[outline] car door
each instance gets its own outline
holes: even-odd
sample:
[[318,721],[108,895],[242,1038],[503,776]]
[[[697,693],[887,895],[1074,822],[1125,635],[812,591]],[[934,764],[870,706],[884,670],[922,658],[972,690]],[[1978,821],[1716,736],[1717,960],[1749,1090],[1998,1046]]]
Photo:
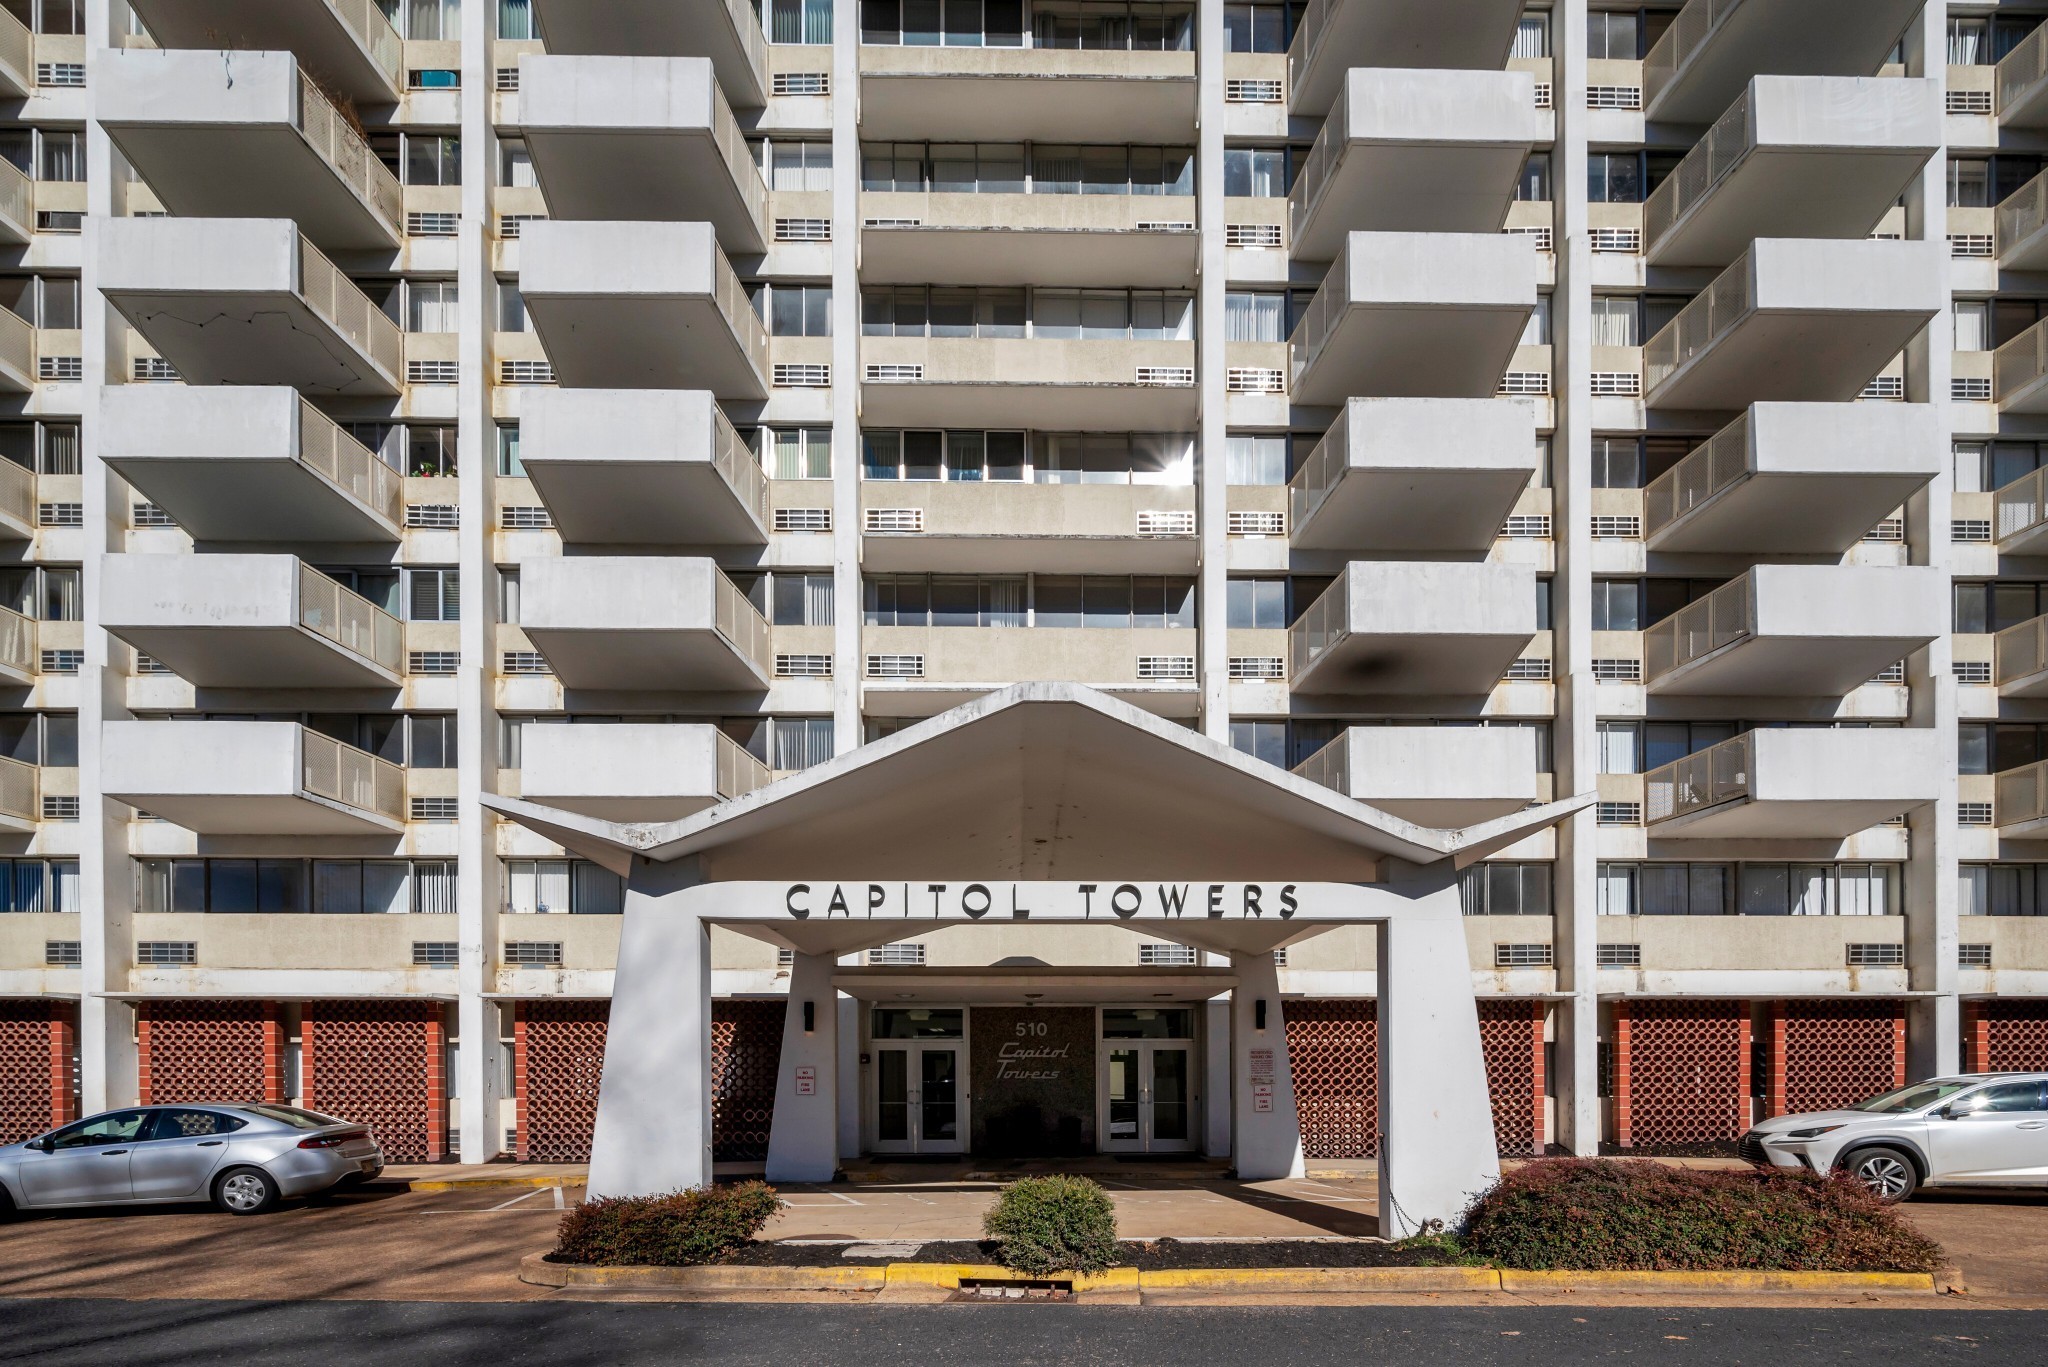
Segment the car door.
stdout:
[[2030,1181],[2048,1177],[2048,1101],[2041,1081],[1998,1083],[1956,1099],[1946,1117],[1930,1117],[1926,1134],[1935,1181],[1983,1182]]
[[61,1129],[49,1137],[51,1151],[28,1150],[23,1152],[17,1174],[27,1205],[37,1207],[123,1202],[131,1197],[130,1162],[136,1140],[148,1122],[150,1111],[136,1109],[102,1114]]
[[247,1123],[232,1116],[206,1109],[183,1107],[164,1107],[155,1112],[145,1138],[134,1146],[130,1169],[134,1200],[157,1201],[204,1198],[209,1177],[226,1152],[228,1137]]

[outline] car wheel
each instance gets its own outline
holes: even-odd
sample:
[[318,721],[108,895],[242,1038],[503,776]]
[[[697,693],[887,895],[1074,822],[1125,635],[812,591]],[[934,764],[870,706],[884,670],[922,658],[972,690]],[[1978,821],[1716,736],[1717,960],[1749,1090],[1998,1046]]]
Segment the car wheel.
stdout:
[[1888,1204],[1904,1201],[1914,1193],[1919,1184],[1918,1174],[1911,1155],[1900,1149],[1883,1145],[1856,1150],[1841,1161],[1840,1170],[1848,1172]]
[[216,1181],[212,1199],[218,1209],[237,1215],[255,1215],[265,1212],[277,1204],[280,1194],[277,1184],[267,1173],[258,1168],[237,1168],[225,1174]]
[[15,1217],[17,1209],[11,1195],[4,1184],[0,1184],[0,1223],[4,1223]]

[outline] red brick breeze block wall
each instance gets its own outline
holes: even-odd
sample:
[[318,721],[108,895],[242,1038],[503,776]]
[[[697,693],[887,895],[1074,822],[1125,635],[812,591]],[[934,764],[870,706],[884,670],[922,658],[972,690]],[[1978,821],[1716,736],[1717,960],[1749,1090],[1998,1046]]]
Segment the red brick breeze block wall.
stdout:
[[447,1156],[447,1100],[442,1007],[437,1001],[309,1001],[302,1010],[302,1098],[307,1108],[372,1126],[387,1162],[436,1162]]
[[77,1008],[73,1003],[35,1000],[0,1000],[0,1144],[17,1142],[78,1118],[73,1098],[72,1075],[77,1046]]
[[724,999],[712,1003],[712,1063],[713,1156],[715,1161],[759,1161],[766,1160],[787,1007],[786,999]]
[[1735,1140],[1747,1129],[1751,1071],[1750,1007],[1745,1001],[1635,999],[1614,1003],[1615,1108],[1616,1138],[1621,1147],[1657,1146]]
[[1790,1000],[1769,1003],[1766,1094],[1768,1114],[1778,1115],[1837,1109],[1903,1085],[1906,1080],[1906,1021],[1902,1002],[1879,1000]]
[[1964,1003],[1964,1069],[1975,1072],[2048,1070],[2048,1000],[2011,998]]
[[237,1000],[194,1000],[190,1001],[146,1001],[138,1004],[138,1092],[141,1103],[283,1102],[283,1035],[277,1002]]

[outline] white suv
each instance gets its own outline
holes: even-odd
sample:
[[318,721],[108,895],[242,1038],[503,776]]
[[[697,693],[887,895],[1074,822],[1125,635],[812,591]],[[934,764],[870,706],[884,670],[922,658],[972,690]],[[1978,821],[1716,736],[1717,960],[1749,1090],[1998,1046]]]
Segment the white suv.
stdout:
[[1740,1142],[1741,1155],[1755,1164],[1851,1172],[1888,1203],[1904,1200],[1920,1187],[1957,1185],[2048,1186],[2048,1073],[1998,1073],[1932,1079],[1875,1097],[1848,1109],[1773,1117],[1748,1132]]

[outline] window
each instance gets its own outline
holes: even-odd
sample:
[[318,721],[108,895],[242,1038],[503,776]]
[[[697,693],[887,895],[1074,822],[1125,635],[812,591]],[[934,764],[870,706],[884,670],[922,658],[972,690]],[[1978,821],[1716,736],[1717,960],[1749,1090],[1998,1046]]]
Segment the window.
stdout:
[[33,161],[30,166],[21,168],[35,179],[46,182],[79,183],[87,179],[87,141],[80,130],[35,129],[32,144]]
[[1187,291],[1102,289],[1098,290],[899,286],[866,289],[862,293],[862,334],[876,336],[1078,339],[1192,340],[1194,333],[1193,293]]
[[797,771],[828,761],[834,756],[835,732],[832,717],[762,717],[728,718],[720,724],[719,729],[774,771]]
[[1227,147],[1224,153],[1224,194],[1228,197],[1254,197],[1269,198],[1286,197],[1291,183],[1288,168],[1288,152],[1286,148],[1258,147]]
[[1232,486],[1281,486],[1287,484],[1289,476],[1291,437],[1284,435],[1229,434],[1226,439],[1227,483]]
[[523,139],[507,138],[499,142],[499,186],[507,188],[537,188],[537,182],[527,146]]
[[1306,308],[1306,300],[1295,301],[1287,291],[1230,291],[1225,296],[1225,339],[1230,342],[1260,342],[1285,343],[1302,309]]
[[[405,281],[405,330],[414,333],[452,333],[460,331],[460,320],[457,282],[447,281]],[[517,291],[512,290],[513,298],[517,300]]]
[[1026,433],[1014,431],[912,430],[874,430],[863,433],[862,478],[869,481],[1032,482],[1043,484],[1099,483],[1184,486],[1192,481],[1192,438],[1183,434],[1117,433]]
[[399,134],[371,134],[369,141],[372,150],[405,186],[459,186],[461,182],[460,139],[452,136],[406,133]]
[[77,716],[74,712],[21,713],[0,713],[0,756],[24,763],[46,767],[76,767],[78,763]]
[[2048,915],[2048,864],[2001,863],[1997,864],[1964,864],[1959,866],[1959,910],[1962,915],[2031,916]]
[[864,582],[865,620],[868,626],[1121,628],[1190,628],[1194,626],[1194,581],[1190,578],[1146,576],[1051,576],[883,575],[870,577]]
[[1551,154],[1545,150],[1530,153],[1515,186],[1515,199],[1519,202],[1547,202],[1551,200]]
[[1284,53],[1288,51],[1301,6],[1286,4],[1225,4],[1224,9],[1224,27],[1227,51],[1235,53]]
[[2013,50],[2041,21],[2039,16],[1988,17],[1978,16],[1955,16],[1948,19],[1948,65],[1994,65]]
[[83,621],[80,571],[77,567],[31,566],[0,567],[0,604],[33,619],[43,621]]
[[0,913],[29,914],[72,914],[83,910],[79,892],[79,864],[75,859],[50,860],[16,857],[0,859]]
[[1670,153],[1594,152],[1588,156],[1588,200],[1595,203],[1642,203],[1676,166],[1678,158]]
[[1640,311],[1637,299],[1633,296],[1596,295],[1592,299],[1593,344],[1597,346],[1620,347],[1636,347],[1641,345]]
[[497,474],[503,477],[524,477],[525,473],[520,457],[520,426],[516,423],[498,423],[496,429],[498,458],[497,463]]
[[514,281],[499,280],[495,282],[498,304],[497,331],[507,333],[526,333],[532,330],[521,292]]
[[1896,905],[1897,866],[1865,863],[1800,865],[1760,863],[1601,863],[1597,871],[1597,903],[1599,915],[1890,915]]
[[1190,50],[1193,46],[1193,6],[1188,4],[1108,3],[1080,0],[1034,6],[1027,29],[1023,0],[902,0],[861,0],[861,42],[878,45],[970,47],[1018,47],[1027,45],[1044,48],[1115,50]]
[[1687,605],[1704,597],[1726,582],[1721,580],[1661,578],[1635,579],[1595,579],[1592,586],[1592,630],[1630,631],[1646,629]]
[[1960,633],[1995,633],[2042,615],[2041,584],[2025,581],[1958,583],[1954,585],[1954,631]]
[[1957,351],[1981,351],[1989,349],[1991,318],[1991,305],[1989,300],[1959,300],[1953,304],[1954,328],[1953,349]]
[[794,139],[761,139],[752,144],[756,162],[769,189],[780,191],[831,191],[832,147],[828,140],[809,141]]
[[1233,719],[1231,723],[1230,742],[1235,750],[1276,766],[1286,767],[1288,723],[1284,721],[1257,721]]
[[868,143],[863,146],[862,179],[864,189],[897,192],[1188,195],[1193,193],[1194,148],[1120,145]]
[[81,326],[79,280],[75,277],[29,275],[0,277],[0,303],[33,326],[48,329],[76,329]]
[[405,590],[405,620],[419,622],[444,621],[450,622],[460,620],[459,570],[452,568],[408,568],[404,570]]
[[1289,624],[1287,605],[1287,580],[1283,578],[1233,578],[1227,581],[1227,626],[1232,629],[1283,629]]
[[1551,341],[1551,315],[1552,295],[1539,293],[1535,306],[1525,324],[1525,329],[1520,340],[1520,346],[1549,346]]
[[401,36],[412,41],[455,41],[461,37],[460,16],[461,0],[378,0],[379,7]]
[[505,860],[506,911],[513,913],[538,914],[564,913],[579,914],[620,914],[623,910],[624,881],[617,874],[587,860]]
[[1460,897],[1464,914],[1468,916],[1493,916],[1510,915],[1551,916],[1552,865],[1548,863],[1482,862],[1465,869],[1460,876]]
[[830,572],[776,571],[752,574],[735,571],[729,576],[764,618],[778,626],[832,626],[835,620],[833,591],[834,579]]
[[756,312],[766,324],[770,335],[780,337],[827,337],[831,335],[831,287],[827,285],[775,284],[759,282],[749,286],[749,296]]
[[759,8],[765,12],[767,41],[780,44],[830,45],[832,39],[832,0],[764,0]]
[[1587,55],[1589,59],[1631,61],[1638,60],[1642,54],[1639,49],[1639,16],[1634,12],[1596,11],[1588,12],[1588,42]]
[[507,41],[531,41],[539,37],[534,27],[530,0],[498,0],[498,38]]
[[80,472],[78,426],[74,424],[20,422],[0,425],[0,459],[6,459],[23,468],[41,474],[76,474]]
[[831,433],[829,428],[779,429],[756,429],[751,435],[750,446],[757,454],[770,478],[823,480],[831,478]]

